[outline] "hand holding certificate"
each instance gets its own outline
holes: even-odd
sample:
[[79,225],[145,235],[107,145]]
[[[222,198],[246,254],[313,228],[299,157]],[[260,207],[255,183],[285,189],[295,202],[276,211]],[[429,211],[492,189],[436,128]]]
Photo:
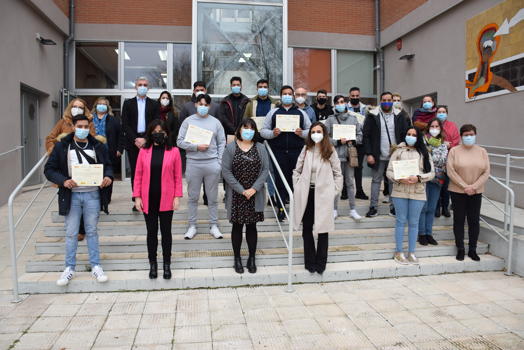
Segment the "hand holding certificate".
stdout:
[[392,163],[394,175],[395,180],[406,179],[412,176],[416,176],[420,175],[419,164],[419,159],[410,159],[408,160],[403,160],[393,161]]
[[334,124],[333,127],[333,139],[336,140],[344,139],[349,140],[356,140],[356,127],[357,126],[353,125]]
[[300,128],[300,116],[298,115],[285,115],[277,114],[276,117],[276,128],[280,130],[282,132],[295,132],[296,129]]
[[103,164],[80,164],[76,165],[72,165],[72,179],[76,184],[78,186],[100,186],[103,181]]
[[201,145],[199,144],[209,145],[213,136],[213,132],[209,130],[201,128],[195,125],[189,124],[186,135],[184,141],[192,144]]
[[252,118],[255,122],[257,126],[258,131],[261,132],[259,131],[263,128],[265,120],[265,116],[257,116]]

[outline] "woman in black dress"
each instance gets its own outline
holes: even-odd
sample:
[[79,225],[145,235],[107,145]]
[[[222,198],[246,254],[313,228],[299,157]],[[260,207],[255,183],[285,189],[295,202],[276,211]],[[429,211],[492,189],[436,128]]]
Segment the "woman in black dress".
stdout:
[[256,273],[255,255],[257,242],[257,234],[256,223],[264,220],[265,195],[264,186],[268,175],[269,159],[264,145],[255,141],[258,137],[258,132],[255,121],[246,117],[238,127],[235,134],[236,140],[226,146],[222,161],[222,172],[226,185],[226,207],[228,218],[232,224],[232,230],[231,237],[234,255],[234,268],[237,273],[243,273],[244,271],[240,254],[242,239],[243,226],[246,225],[246,237],[249,253],[249,257],[246,265],[250,273]]

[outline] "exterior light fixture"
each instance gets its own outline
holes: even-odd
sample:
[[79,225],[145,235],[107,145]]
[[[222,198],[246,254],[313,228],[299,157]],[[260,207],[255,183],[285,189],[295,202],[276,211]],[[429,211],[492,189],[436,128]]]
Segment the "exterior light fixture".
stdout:
[[36,40],[42,45],[56,45],[56,42],[51,39],[47,39],[41,36],[40,33],[36,33]]

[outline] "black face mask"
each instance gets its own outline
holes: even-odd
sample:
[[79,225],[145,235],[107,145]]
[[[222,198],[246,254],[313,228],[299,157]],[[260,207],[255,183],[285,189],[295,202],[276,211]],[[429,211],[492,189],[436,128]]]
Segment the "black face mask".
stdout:
[[350,101],[351,105],[358,105],[360,101],[360,99],[358,98],[350,98]]
[[152,140],[155,144],[156,143],[160,145],[163,145],[165,142],[166,135],[165,134],[160,132],[161,133],[153,133],[151,134]]
[[326,98],[318,98],[317,101],[317,103],[322,105],[325,104],[326,104],[327,100]]

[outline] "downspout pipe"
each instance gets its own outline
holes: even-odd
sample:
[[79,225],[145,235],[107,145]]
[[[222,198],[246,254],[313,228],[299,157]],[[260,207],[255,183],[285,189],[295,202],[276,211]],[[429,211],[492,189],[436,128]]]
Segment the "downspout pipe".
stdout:
[[70,86],[69,85],[70,78],[69,76],[70,74],[69,66],[70,48],[72,42],[73,44],[75,37],[75,4],[74,0],[69,0],[69,35],[64,42],[64,47],[63,70],[63,88],[69,90]]
[[377,58],[377,91],[379,96],[384,90],[384,84],[385,80],[384,75],[384,61],[383,52],[381,46],[381,34],[380,36],[381,31],[380,20],[381,16],[380,5],[380,0],[375,0],[375,47]]

